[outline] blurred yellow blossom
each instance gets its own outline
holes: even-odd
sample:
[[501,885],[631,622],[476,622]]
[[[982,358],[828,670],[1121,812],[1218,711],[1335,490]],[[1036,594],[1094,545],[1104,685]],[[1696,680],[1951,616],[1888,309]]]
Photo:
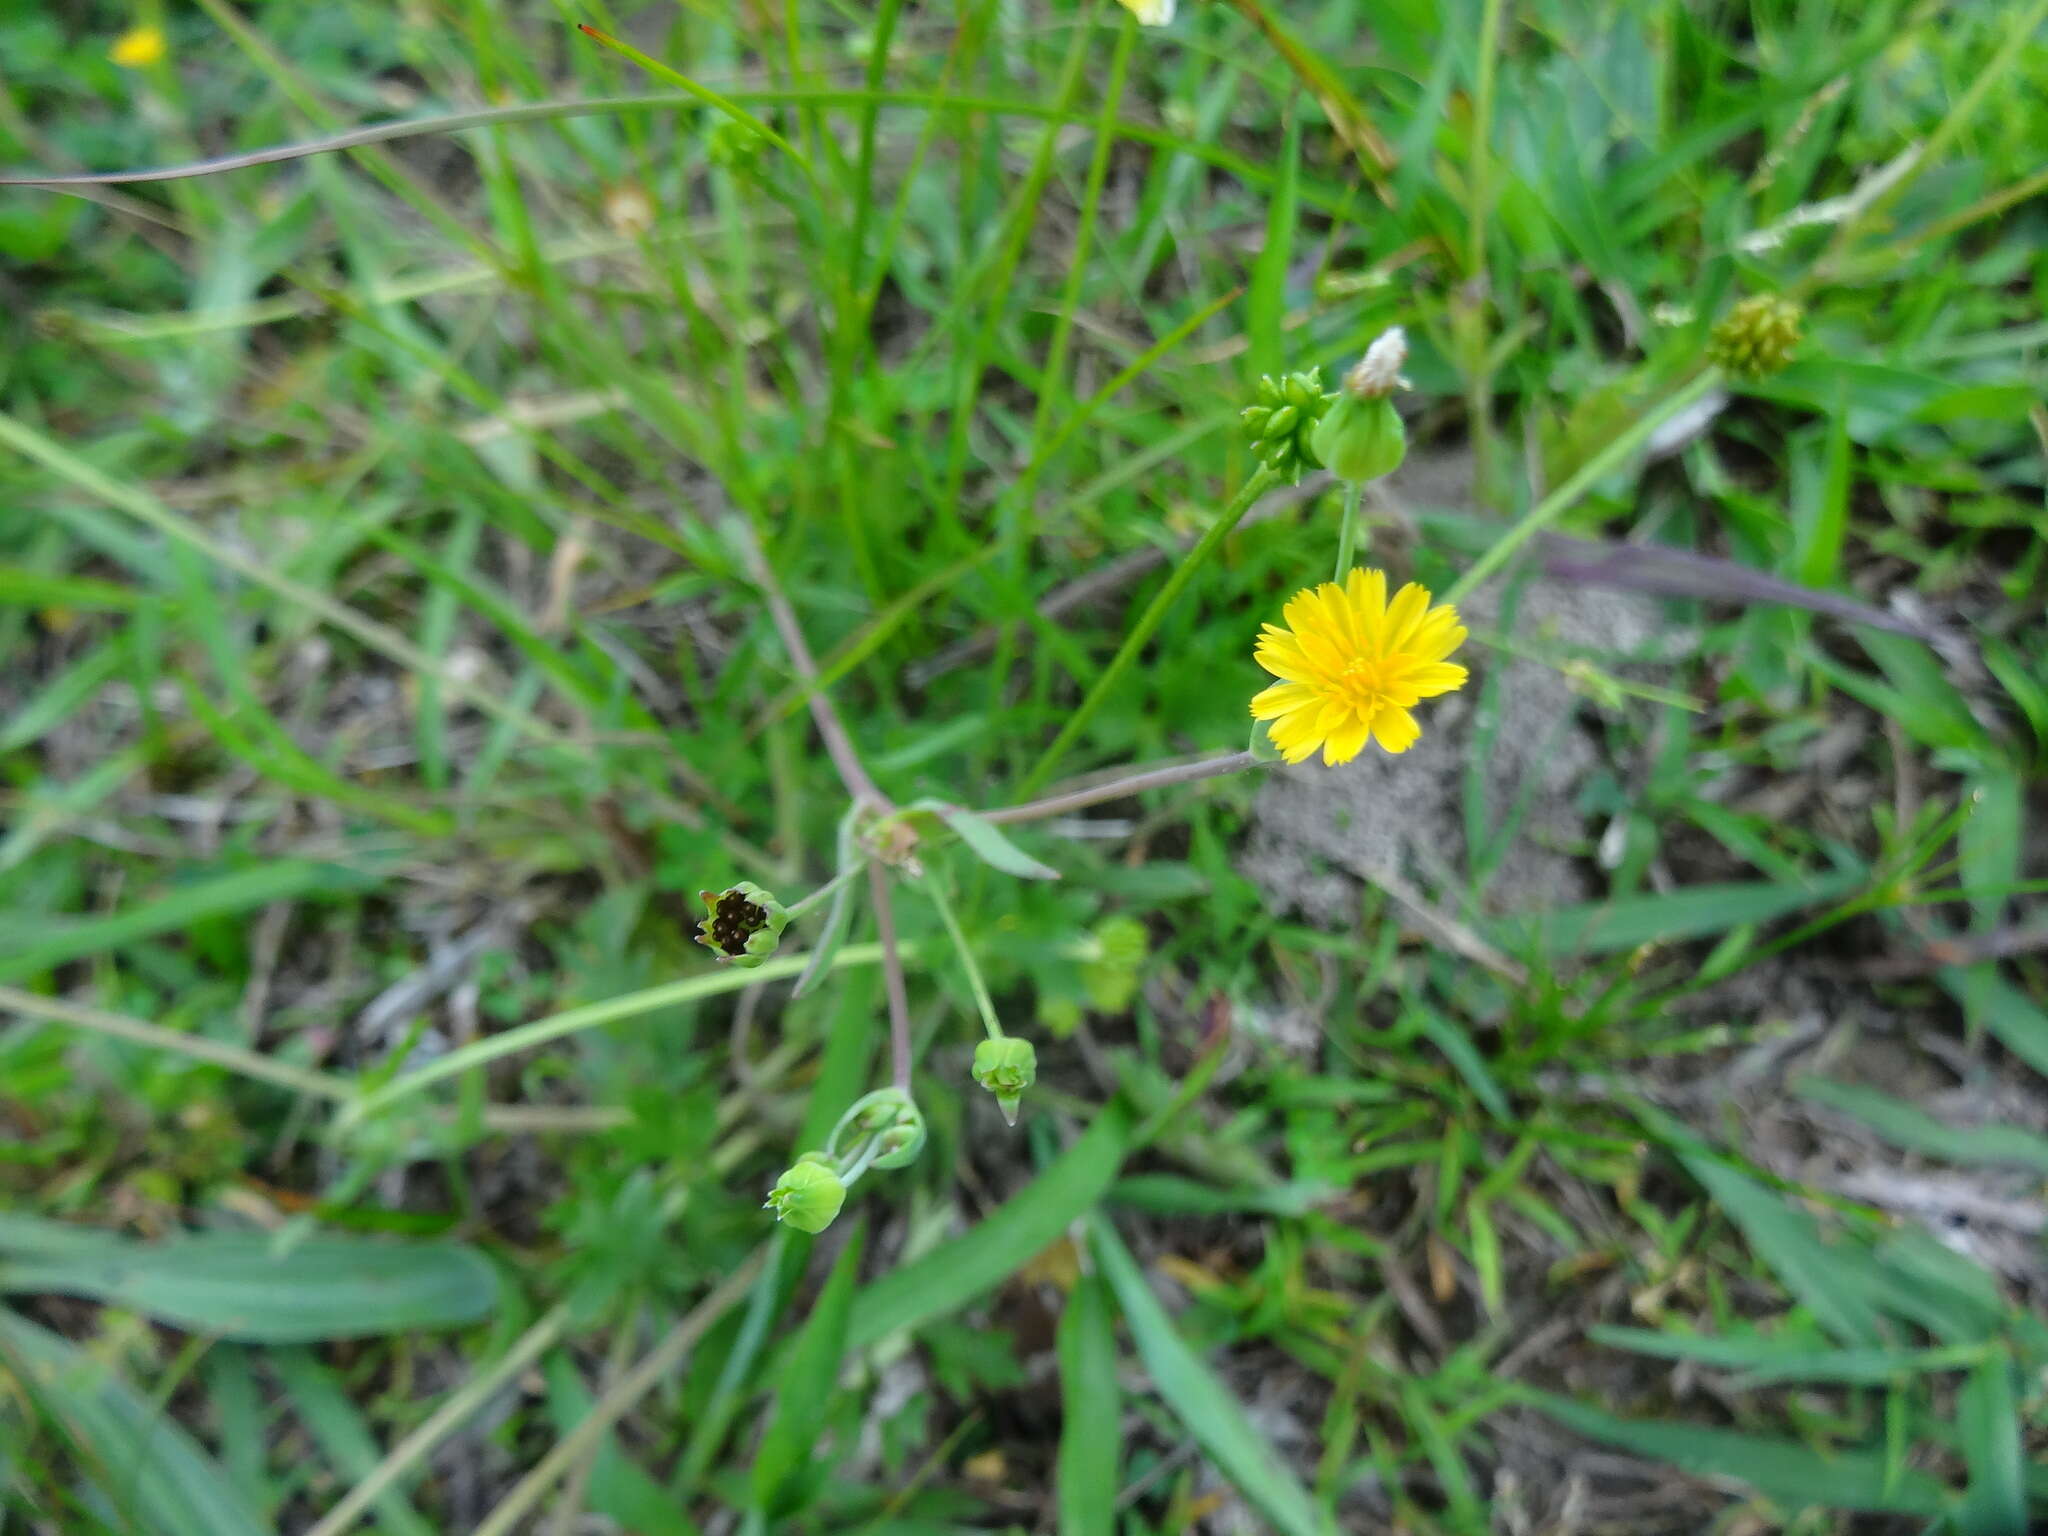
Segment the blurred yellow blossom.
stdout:
[[161,62],[167,53],[167,41],[163,30],[154,24],[136,26],[121,35],[109,49],[108,58],[117,65],[129,69],[142,69]]
[[1120,0],[1124,7],[1131,12],[1141,25],[1162,26],[1172,22],[1175,12],[1175,0]]

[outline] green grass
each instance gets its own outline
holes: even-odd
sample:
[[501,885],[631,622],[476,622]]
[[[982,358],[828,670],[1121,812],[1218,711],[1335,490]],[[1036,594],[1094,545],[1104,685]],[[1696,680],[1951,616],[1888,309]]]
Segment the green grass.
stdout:
[[[1192,3],[1164,30],[1099,4],[201,3],[0,19],[0,173],[122,171],[244,155],[239,169],[70,191],[0,185],[0,1184],[0,1508],[27,1529],[164,1533],[281,1530],[1170,1534],[1242,1528],[1472,1533],[1556,1516],[1561,1446],[1592,1441],[1658,1465],[1683,1528],[2007,1532],[2048,1518],[2045,1278],[2033,1250],[1828,1187],[1829,1158],[2038,1199],[2043,1126],[1959,1119],[1933,1080],[2023,1104],[2048,1072],[2044,455],[2048,2],[1957,8],[1899,0],[1421,0]],[[1101,808],[1110,836],[971,816],[1125,767],[1243,748],[1256,625],[1330,568],[1340,493],[1325,483],[1238,527],[1258,472],[1235,421],[1260,373],[1343,368],[1388,324],[1407,327],[1416,451],[1470,460],[1471,504],[1367,508],[1366,557],[1458,597],[1519,592],[1556,531],[1605,541],[1614,580],[1660,592],[1658,659],[1583,653],[1508,616],[1477,625],[1463,844],[1320,928],[1282,912],[1245,871],[1258,773],[1190,780]],[[822,693],[920,843],[929,878],[896,885],[923,1157],[865,1180],[824,1237],[773,1229],[758,1205],[777,1172],[892,1070],[886,967],[864,878],[802,916],[763,970],[718,969],[692,940],[701,890],[752,879],[792,902],[865,858],[809,706]],[[1533,805],[1488,789],[1512,661],[1562,667],[1601,760],[1572,790],[1588,899],[1519,906],[1498,894]],[[1808,340],[1782,374],[1736,381],[1701,366],[1714,319],[1750,292],[1797,296]],[[1006,1134],[966,1070],[984,1000],[1040,1057],[1022,1125]],[[1162,558],[1104,599],[1045,617],[1049,596],[1147,550]],[[104,54],[138,18],[167,26],[165,62],[128,72]],[[1715,1090],[1802,1051],[1778,1101]],[[794,664],[769,593],[784,592],[819,674]],[[1867,1081],[1873,1038],[1914,1065]]]

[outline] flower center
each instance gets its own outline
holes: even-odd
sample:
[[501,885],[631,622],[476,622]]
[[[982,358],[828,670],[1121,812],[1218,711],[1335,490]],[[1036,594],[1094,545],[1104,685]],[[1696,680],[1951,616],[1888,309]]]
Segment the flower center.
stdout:
[[1377,708],[1385,689],[1385,666],[1383,662],[1365,657],[1353,657],[1335,679],[1336,691],[1361,712]]

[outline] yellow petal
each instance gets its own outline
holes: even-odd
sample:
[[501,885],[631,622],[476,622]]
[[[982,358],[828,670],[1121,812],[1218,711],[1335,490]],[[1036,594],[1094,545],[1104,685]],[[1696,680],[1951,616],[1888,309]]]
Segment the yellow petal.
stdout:
[[1393,756],[1403,753],[1419,738],[1420,730],[1415,718],[1405,709],[1386,705],[1377,712],[1371,723],[1372,734],[1379,746]]
[[1295,638],[1269,626],[1269,633],[1262,637],[1255,648],[1254,658],[1262,668],[1275,676],[1292,683],[1305,683],[1313,681],[1316,674]]
[[1463,688],[1469,676],[1467,669],[1458,665],[1438,662],[1415,667],[1403,679],[1403,685],[1424,699]]
[[1317,699],[1316,691],[1298,682],[1281,682],[1264,689],[1251,700],[1250,707],[1253,718],[1271,721],[1313,702]]
[[1371,722],[1363,716],[1354,716],[1351,722],[1341,730],[1331,734],[1324,744],[1323,759],[1326,765],[1337,766],[1353,761],[1363,748],[1371,731]]
[[1431,610],[1417,627],[1404,649],[1416,659],[1429,662],[1441,661],[1467,639],[1467,631],[1458,621],[1455,608],[1445,604]]
[[1348,574],[1346,581],[1347,594],[1369,633],[1376,631],[1384,619],[1386,608],[1386,578],[1384,572],[1354,567]]
[[1408,650],[1416,629],[1428,611],[1430,593],[1417,583],[1408,583],[1401,588],[1388,607],[1385,647],[1387,654]]

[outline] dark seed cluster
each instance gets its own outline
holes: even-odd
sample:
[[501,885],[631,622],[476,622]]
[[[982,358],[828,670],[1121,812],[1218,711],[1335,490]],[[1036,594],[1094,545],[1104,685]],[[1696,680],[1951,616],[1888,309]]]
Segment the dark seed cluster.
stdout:
[[766,925],[767,914],[764,908],[735,892],[727,892],[719,898],[710,922],[710,937],[713,945],[728,955],[736,957],[745,954],[746,939]]

